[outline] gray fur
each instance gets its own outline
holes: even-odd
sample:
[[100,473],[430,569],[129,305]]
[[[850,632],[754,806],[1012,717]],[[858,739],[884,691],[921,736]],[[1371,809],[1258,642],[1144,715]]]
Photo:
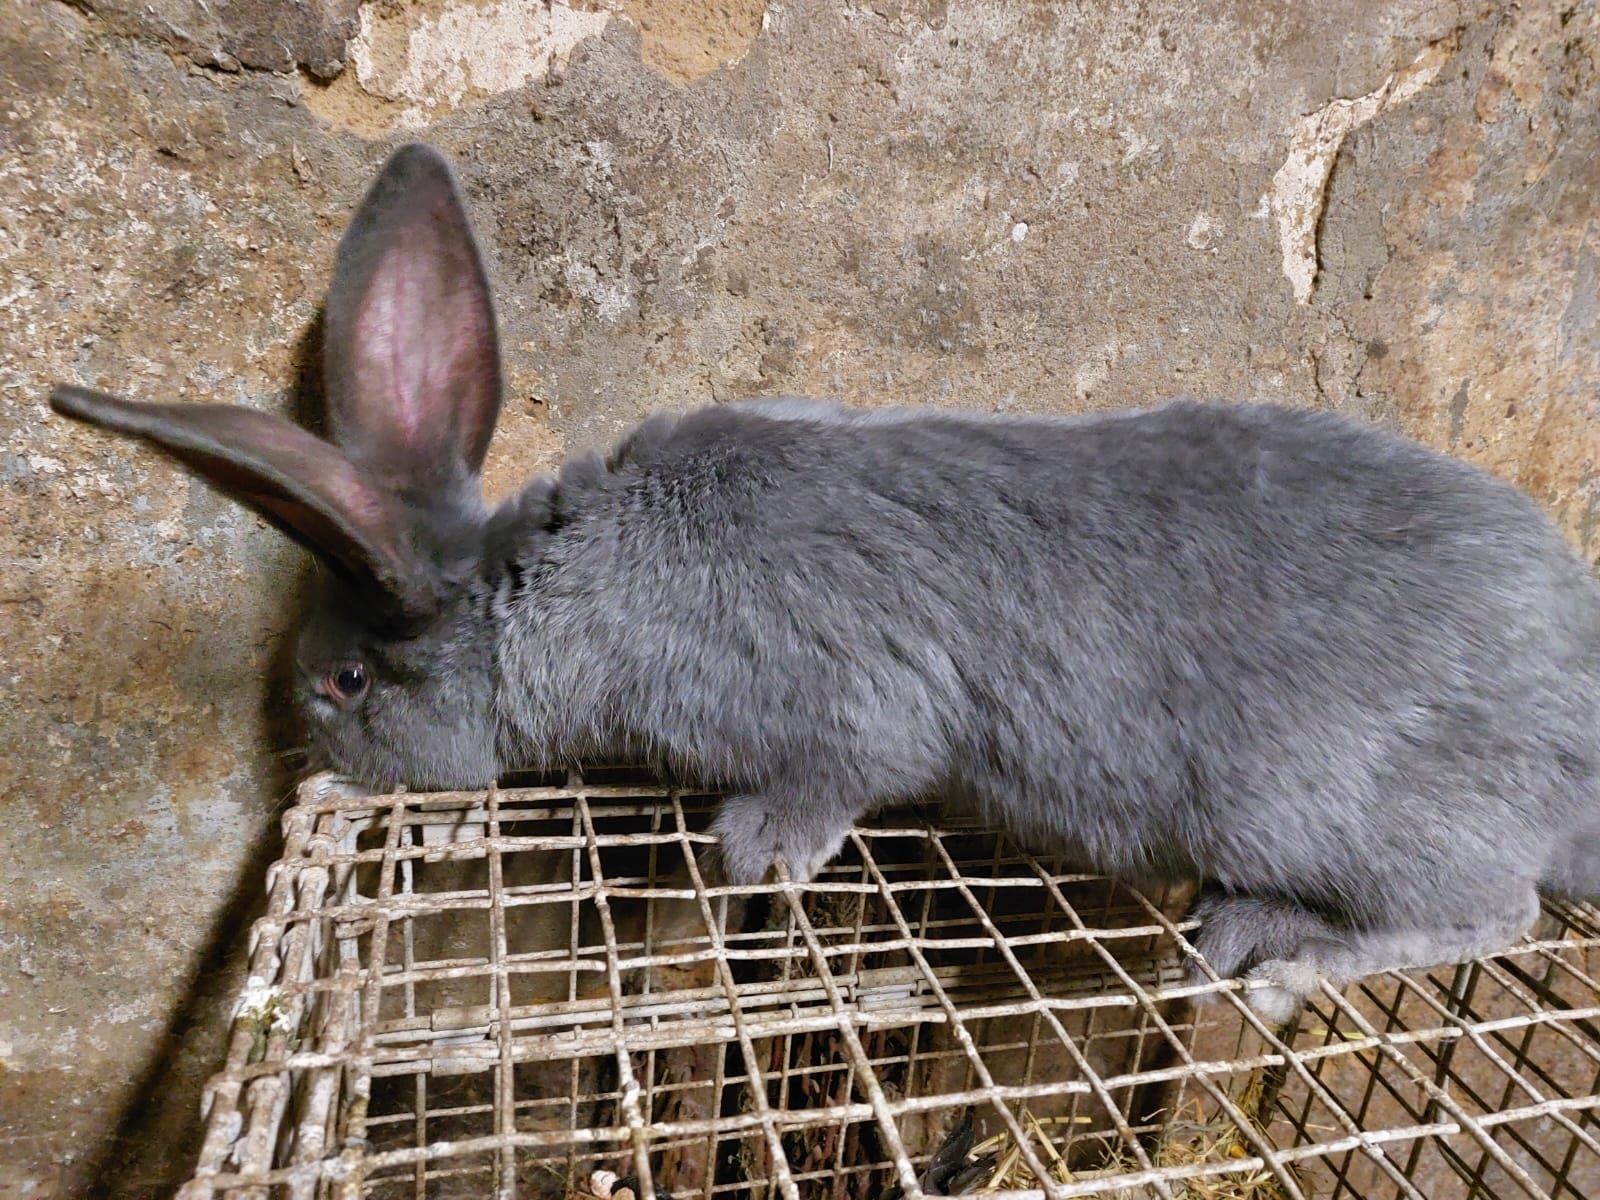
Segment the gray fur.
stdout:
[[[1533,921],[1536,888],[1587,897],[1600,892],[1600,587],[1528,498],[1476,468],[1324,413],[1175,402],[1151,411],[1066,419],[997,418],[904,409],[877,415],[822,402],[781,398],[651,419],[607,457],[587,453],[488,514],[471,488],[403,497],[416,522],[408,550],[431,547],[438,564],[412,594],[443,597],[429,618],[398,626],[360,569],[329,575],[329,602],[300,645],[312,736],[338,768],[368,779],[428,787],[481,788],[507,769],[598,754],[646,753],[735,791],[715,820],[732,880],[757,882],[778,857],[804,878],[834,854],[852,821],[884,804],[932,795],[960,796],[1022,840],[1126,877],[1206,878],[1212,891],[1199,944],[1226,973],[1255,972],[1259,1009],[1278,1018],[1322,978],[1338,984],[1370,971],[1426,965],[1503,946]],[[346,660],[366,663],[374,681],[364,701],[343,709],[315,694],[315,681]],[[364,212],[360,261],[381,272],[388,225]],[[426,328],[413,335],[492,343],[492,331]],[[379,437],[390,472],[405,439]],[[354,555],[384,540],[363,527]],[[472,456],[456,445],[443,479]]]
[[[1338,938],[1339,932],[1323,917],[1289,900],[1230,893],[1209,888],[1195,903],[1190,915],[1202,923],[1194,941],[1208,968],[1220,978],[1239,976],[1258,962],[1292,956],[1300,946],[1313,938]],[[1197,965],[1192,973],[1192,981],[1203,982],[1208,975]]]

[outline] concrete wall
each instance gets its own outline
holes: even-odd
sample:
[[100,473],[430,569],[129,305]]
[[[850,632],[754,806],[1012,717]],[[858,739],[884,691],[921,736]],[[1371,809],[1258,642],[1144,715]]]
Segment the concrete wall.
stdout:
[[0,806],[0,1197],[83,1193],[161,1194],[190,1156],[199,1080],[218,1058],[238,930],[256,898],[293,768],[278,665],[303,562],[270,531],[157,460],[46,415],[51,380],[94,382],[144,398],[219,399],[283,410],[312,362],[312,328],[335,240],[373,170],[398,139],[422,133],[456,155],[501,295],[510,390],[490,466],[496,492],[572,447],[608,438],[646,410],[780,390],[1027,412],[1143,404],[1175,393],[1335,407],[1479,462],[1528,489],[1593,561],[1600,548],[1600,30],[1594,3],[1455,4],[1437,0],[1058,4],[977,0],[759,4],[756,0],[375,0],[0,0]]

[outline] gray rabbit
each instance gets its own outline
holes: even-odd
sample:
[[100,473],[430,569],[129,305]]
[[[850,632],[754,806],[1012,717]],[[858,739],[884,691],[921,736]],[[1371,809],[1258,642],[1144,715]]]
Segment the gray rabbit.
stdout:
[[608,455],[583,454],[490,511],[478,484],[502,389],[488,282],[450,168],[435,150],[412,144],[390,158],[342,241],[325,317],[330,441],[271,414],[229,406],[135,404],[70,386],[53,393],[59,411],[152,441],[310,547],[326,566],[326,594],[298,649],[301,691],[312,738],[335,768],[362,779],[430,788],[480,788],[511,767],[610,753],[651,754],[690,775],[736,786],[715,820],[730,879],[753,884],[780,858],[802,879],[831,859],[855,819],[886,803],[929,795],[960,797],[1026,843],[1064,851],[1115,876],[1205,879],[1198,945],[1218,972],[1264,980],[1250,1000],[1265,1017],[1283,1020],[1322,978],[1339,985],[1376,970],[1423,967],[1504,948],[1535,921],[1539,893],[1600,896],[1600,586],[1528,498],[1479,470],[1378,431],[1314,412],[1176,403],[1150,411],[1071,419],[992,418],[916,409],[869,413],[809,400],[766,400],[647,420]]

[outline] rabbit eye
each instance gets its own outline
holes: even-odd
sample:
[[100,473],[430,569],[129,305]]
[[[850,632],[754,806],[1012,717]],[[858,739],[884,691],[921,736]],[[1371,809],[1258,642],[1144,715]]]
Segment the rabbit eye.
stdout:
[[342,704],[348,703],[357,699],[367,691],[369,680],[364,666],[359,663],[345,663],[331,670],[323,681],[323,692],[331,699]]

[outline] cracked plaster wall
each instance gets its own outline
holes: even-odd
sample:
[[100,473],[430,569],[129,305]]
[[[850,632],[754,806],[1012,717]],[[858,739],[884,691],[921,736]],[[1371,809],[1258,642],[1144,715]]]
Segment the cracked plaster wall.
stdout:
[[258,893],[290,771],[276,665],[303,562],[260,525],[148,456],[47,417],[43,395],[56,378],[104,384],[136,395],[288,406],[336,238],[373,169],[399,138],[424,134],[456,155],[499,288],[510,389],[488,476],[497,493],[569,448],[608,438],[647,410],[779,390],[1017,411],[1089,410],[1188,394],[1331,406],[1477,461],[1530,490],[1592,562],[1600,557],[1600,23],[1593,3],[1328,3],[771,3],[317,0],[0,0],[0,785],[7,835],[0,861],[0,1198],[81,1195],[97,1175],[113,1194],[164,1194],[192,1154],[199,1081],[219,1057],[240,920]]

